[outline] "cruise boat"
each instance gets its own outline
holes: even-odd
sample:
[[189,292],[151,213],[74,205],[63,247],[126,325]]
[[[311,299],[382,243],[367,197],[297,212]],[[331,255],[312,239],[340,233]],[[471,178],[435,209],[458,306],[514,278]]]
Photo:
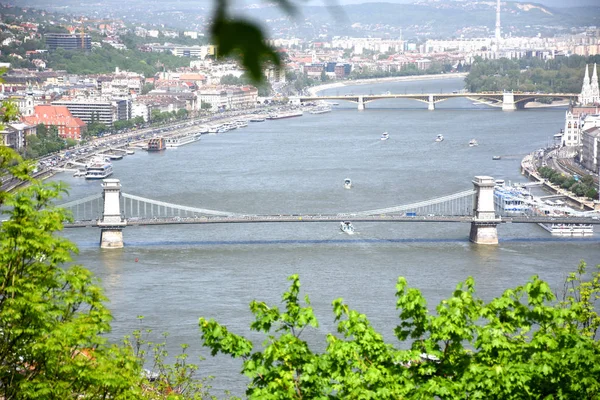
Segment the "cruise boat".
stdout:
[[502,214],[507,215],[522,215],[531,213],[532,209],[533,197],[527,190],[517,186],[506,185],[503,180],[497,180],[494,189],[494,202],[496,210]]
[[321,114],[331,112],[332,110],[330,107],[326,106],[320,106],[310,111],[311,114]]
[[350,235],[352,235],[356,232],[355,231],[354,227],[350,221],[344,221],[340,223],[340,227],[341,231]]
[[381,136],[380,140],[385,141],[383,140],[388,140],[389,138],[389,133],[387,132],[383,132]]
[[246,127],[248,126],[248,121],[246,120],[238,120],[233,123],[239,128]]
[[162,151],[166,148],[165,143],[165,139],[162,137],[156,137],[158,138],[153,138],[149,139],[148,144],[147,150],[150,152]]
[[97,156],[92,158],[86,166],[85,179],[103,179],[108,177],[112,175],[113,171],[112,163],[106,158],[101,156]]
[[444,140],[444,138],[442,134],[438,134],[435,140],[436,142],[440,142]]
[[352,185],[351,179],[347,178],[344,181],[344,188],[347,189],[351,189]]
[[272,120],[288,118],[297,117],[304,115],[302,110],[298,110],[296,111],[291,111],[282,113],[270,114],[267,117],[267,119]]
[[199,133],[193,134],[188,135],[182,134],[165,138],[165,146],[172,148],[182,146],[200,140],[200,134]]
[[478,144],[477,140],[473,138],[469,142],[469,146],[471,147],[478,146]]
[[263,116],[254,116],[256,117],[252,117],[248,120],[251,122],[264,122],[266,118]]
[[558,236],[590,236],[594,233],[593,229],[593,225],[589,224],[573,224],[553,223],[549,224],[541,223],[539,225],[544,229],[549,232],[553,235]]

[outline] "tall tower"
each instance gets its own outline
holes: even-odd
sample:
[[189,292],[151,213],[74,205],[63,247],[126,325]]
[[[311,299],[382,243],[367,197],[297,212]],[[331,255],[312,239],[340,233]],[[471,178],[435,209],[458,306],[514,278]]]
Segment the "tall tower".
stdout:
[[496,15],[495,36],[495,40],[497,45],[498,45],[501,39],[501,32],[500,11],[500,0],[497,0]]

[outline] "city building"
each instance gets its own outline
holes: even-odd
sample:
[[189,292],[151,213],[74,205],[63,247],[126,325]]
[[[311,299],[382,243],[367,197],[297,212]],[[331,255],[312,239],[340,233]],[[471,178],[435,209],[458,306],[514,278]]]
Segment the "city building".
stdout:
[[66,139],[68,138],[77,140],[81,139],[81,135],[85,132],[86,126],[85,122],[78,118],[73,116],[67,107],[63,106],[49,105],[37,105],[34,110],[34,114],[30,116],[26,116],[22,117],[22,121],[27,125],[34,126],[41,124],[45,125],[46,127],[55,126],[57,127],[59,136]]
[[46,45],[50,51],[54,51],[60,48],[66,50],[78,50],[87,51],[91,50],[91,39],[89,35],[85,34],[74,34],[52,33],[48,33],[44,35]]
[[599,150],[600,142],[600,128],[597,126],[593,126],[584,129],[582,133],[582,140],[583,146],[581,156],[581,163],[587,170],[598,173],[600,164],[600,154]]
[[11,123],[5,124],[3,129],[0,132],[0,145],[6,146],[18,151],[25,148],[28,135],[36,135],[36,126],[30,124],[19,122],[21,123]]
[[52,102],[52,105],[61,106],[65,106],[74,116],[79,118],[87,124],[94,122],[98,122],[110,126],[117,120],[125,120],[130,119],[131,111],[130,101],[126,99],[114,99],[108,100],[104,99],[84,98],[76,98],[68,100],[63,99]]

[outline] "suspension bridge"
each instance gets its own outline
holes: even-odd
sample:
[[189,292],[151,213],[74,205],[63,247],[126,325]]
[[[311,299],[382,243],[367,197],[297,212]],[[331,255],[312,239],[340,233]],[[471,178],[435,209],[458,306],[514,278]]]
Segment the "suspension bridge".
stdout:
[[[65,224],[65,228],[97,227],[101,229],[100,245],[104,248],[123,248],[123,229],[127,226],[144,226],[182,224],[264,223],[283,223],[334,222],[346,221],[359,222],[457,223],[470,223],[470,240],[477,244],[498,244],[497,226],[502,223],[556,223],[555,217],[530,215],[510,216],[499,213],[494,203],[494,178],[486,176],[476,176],[472,182],[473,188],[449,195],[404,205],[354,212],[331,213],[291,214],[284,215],[248,214],[214,210],[175,204],[128,194],[121,191],[121,185],[119,179],[104,179],[101,193],[58,205],[72,213],[73,221]],[[600,224],[600,220],[588,215],[571,216],[560,217],[560,224]]]
[[435,104],[449,99],[458,98],[466,98],[484,103],[494,107],[500,107],[505,111],[510,111],[519,109],[523,109],[526,103],[540,99],[560,99],[577,101],[578,95],[571,93],[527,93],[519,92],[505,91],[503,92],[468,92],[405,94],[393,94],[389,93],[376,95],[372,94],[366,95],[336,95],[308,96],[290,97],[291,101],[297,103],[326,100],[339,101],[347,101],[357,103],[358,110],[364,110],[367,103],[377,100],[388,99],[411,99],[428,104],[428,110],[435,110]]

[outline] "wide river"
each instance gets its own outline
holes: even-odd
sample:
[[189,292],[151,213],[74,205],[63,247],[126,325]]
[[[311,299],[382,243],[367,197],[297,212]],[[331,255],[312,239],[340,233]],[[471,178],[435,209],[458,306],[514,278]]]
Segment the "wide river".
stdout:
[[[425,294],[431,308],[450,295],[456,284],[473,275],[479,297],[488,300],[538,274],[560,292],[564,278],[582,259],[593,265],[600,263],[599,233],[590,239],[556,239],[537,225],[499,226],[499,246],[477,246],[469,243],[469,224],[356,223],[356,236],[342,234],[337,223],[237,224],[197,226],[132,227],[124,229],[125,248],[121,250],[100,250],[98,229],[70,229],[64,233],[81,248],[75,260],[93,271],[101,280],[114,316],[112,339],[116,340],[141,327],[153,330],[156,341],[162,332],[169,332],[168,348],[173,356],[183,342],[190,345],[191,362],[202,354],[200,374],[216,376],[213,385],[215,394],[220,396],[224,388],[242,396],[247,379],[239,374],[241,363],[226,356],[211,357],[201,346],[198,324],[199,316],[213,318],[260,344],[263,338],[248,329],[252,318],[247,305],[255,298],[278,306],[291,274],[300,274],[303,292],[309,295],[321,327],[303,335],[321,351],[326,333],[335,331],[330,302],[340,296],[353,308],[365,313],[389,342],[400,346],[392,332],[398,322],[394,296],[397,277],[404,276]],[[139,152],[114,163],[114,177],[122,180],[123,192],[173,203],[231,212],[277,214],[351,212],[394,206],[433,198],[472,188],[471,180],[478,174],[514,182],[525,182],[518,169],[523,154],[548,145],[563,125],[565,109],[540,109],[511,112],[474,104],[465,98],[438,103],[435,111],[429,111],[423,102],[395,100],[368,102],[366,111],[357,111],[355,104],[342,102],[331,113],[258,123],[220,135],[206,135],[198,142],[159,153]],[[461,78],[340,87],[322,94],[446,92],[462,89]],[[69,183],[72,200],[101,192],[100,183],[62,174],[55,177]],[[353,188],[347,191],[343,186],[344,178],[352,178]],[[391,139],[381,142],[380,134],[388,130]],[[468,147],[470,138],[477,138],[479,147]],[[433,141],[440,132],[446,139],[439,144]],[[493,155],[502,155],[502,160],[492,161]],[[144,315],[143,324],[135,318]]]

